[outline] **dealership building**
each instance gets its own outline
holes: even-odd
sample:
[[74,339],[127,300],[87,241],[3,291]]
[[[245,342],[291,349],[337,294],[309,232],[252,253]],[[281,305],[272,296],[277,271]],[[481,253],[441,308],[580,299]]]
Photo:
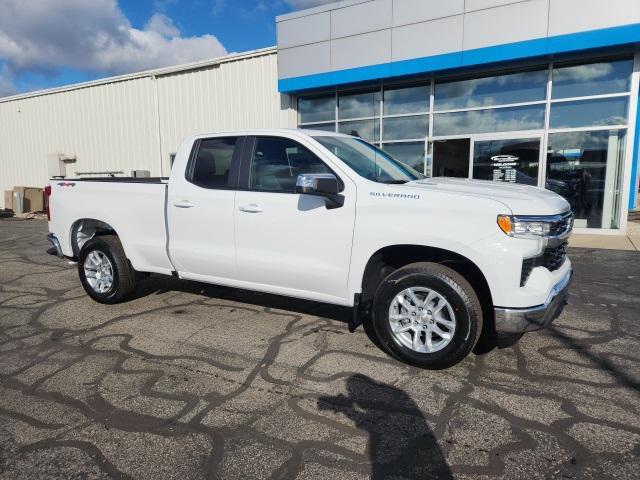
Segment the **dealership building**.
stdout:
[[128,75],[0,99],[0,188],[43,185],[57,158],[68,176],[147,170],[153,175],[168,175],[179,141],[188,134],[228,129],[290,127],[342,132],[362,136],[426,175],[459,177],[536,185],[557,192],[568,200],[575,214],[577,231],[621,233],[626,230],[628,211],[638,207],[638,168],[640,160],[640,122],[636,121],[640,83],[640,0],[345,0],[277,17],[277,47],[191,64]]

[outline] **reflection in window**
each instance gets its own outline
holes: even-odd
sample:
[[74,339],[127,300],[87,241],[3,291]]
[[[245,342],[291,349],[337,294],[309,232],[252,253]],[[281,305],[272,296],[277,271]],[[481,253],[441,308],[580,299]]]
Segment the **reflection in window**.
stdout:
[[628,92],[630,87],[633,59],[619,61],[594,63],[570,66],[560,66],[553,69],[552,98],[566,98]]
[[546,187],[566,198],[569,202],[576,218],[575,227],[602,228],[619,228],[622,172],[625,138],[625,130],[610,130],[608,131],[556,133],[549,135],[547,162],[547,176]]
[[384,118],[383,122],[383,140],[421,139],[427,136],[428,130],[428,116],[424,115],[417,116],[408,116]]
[[411,167],[422,174],[425,170],[425,144],[424,140],[419,142],[413,142],[391,143],[383,144],[382,149],[388,153],[394,158]]
[[365,93],[358,93],[340,94],[338,100],[338,118],[342,119],[372,117],[379,115],[380,95],[379,90]]
[[254,190],[280,192],[294,192],[298,175],[308,173],[331,173],[328,167],[316,156],[305,147],[290,139],[275,137],[257,138],[252,159],[250,188]]
[[433,144],[433,156],[432,177],[453,177],[468,178],[469,174],[470,142],[469,138],[463,139],[455,139],[436,141]]
[[522,139],[488,140],[478,140],[474,141],[473,164],[473,179],[490,180],[511,183],[517,183],[538,186],[538,173],[540,158],[540,138],[524,138]]
[[379,142],[380,128],[379,120],[370,119],[372,120],[345,121],[338,124],[338,132],[354,136],[359,137],[371,142]]
[[324,131],[335,132],[335,123],[331,122],[333,123],[310,124],[305,125],[301,125],[299,128],[303,129],[320,130]]
[[525,72],[489,77],[435,84],[435,111],[441,110],[458,109],[519,103],[545,100],[548,76],[547,70]]
[[335,95],[329,95],[331,96],[313,97],[300,97],[298,101],[299,123],[319,122],[324,121],[332,121],[335,117]]
[[627,113],[628,97],[616,97],[609,98],[553,103],[551,107],[550,128],[567,128],[591,126],[624,125],[627,123]]
[[391,115],[428,112],[430,99],[430,87],[427,85],[420,85],[422,86],[404,87],[386,88],[384,92],[384,115]]
[[439,114],[434,115],[434,136],[441,136],[514,131],[540,129],[544,128],[544,119],[545,109],[544,105],[514,107]]

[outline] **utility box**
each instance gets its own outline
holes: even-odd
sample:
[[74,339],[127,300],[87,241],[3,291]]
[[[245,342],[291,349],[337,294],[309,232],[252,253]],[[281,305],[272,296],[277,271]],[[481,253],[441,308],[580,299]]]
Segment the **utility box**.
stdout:
[[77,160],[76,156],[74,155],[59,153],[53,153],[47,155],[47,160],[48,178],[66,178],[66,165],[71,163],[75,163]]
[[131,177],[136,178],[149,178],[150,176],[150,171],[148,170],[135,170],[131,171]]
[[4,209],[7,210],[13,210],[13,190],[8,190],[4,191]]
[[14,211],[18,213],[39,212],[44,210],[44,204],[43,189],[41,188],[18,186],[13,189],[14,194],[18,193],[22,200],[22,206],[21,211],[18,211],[14,201]]

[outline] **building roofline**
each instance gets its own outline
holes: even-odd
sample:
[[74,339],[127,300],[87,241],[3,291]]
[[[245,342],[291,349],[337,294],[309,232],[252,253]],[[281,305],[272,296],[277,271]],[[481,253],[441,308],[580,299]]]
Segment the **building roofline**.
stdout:
[[201,69],[248,58],[257,57],[272,54],[277,52],[277,47],[273,46],[240,53],[235,53],[219,57],[189,63],[115,76],[107,77],[90,81],[19,94],[0,98],[0,103],[5,103],[58,93],[108,84],[126,81],[148,77],[154,77]]
[[276,17],[276,23],[293,19],[311,15],[354,5],[369,2],[374,0],[339,0],[334,2],[291,12],[277,16]]

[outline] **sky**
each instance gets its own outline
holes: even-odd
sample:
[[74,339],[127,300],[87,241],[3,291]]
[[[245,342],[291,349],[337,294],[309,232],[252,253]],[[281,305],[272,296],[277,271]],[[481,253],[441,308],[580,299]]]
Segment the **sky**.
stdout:
[[47,0],[0,0],[0,97],[122,74],[218,57],[227,54],[276,45],[275,16],[292,11],[332,2],[332,0]]

